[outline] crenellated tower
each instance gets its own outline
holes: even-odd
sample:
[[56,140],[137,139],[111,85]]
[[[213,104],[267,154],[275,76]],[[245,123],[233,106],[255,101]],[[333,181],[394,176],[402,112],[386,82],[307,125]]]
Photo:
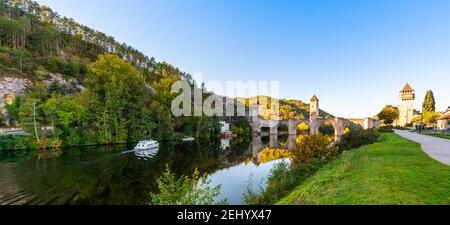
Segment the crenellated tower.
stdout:
[[399,115],[399,121],[398,125],[402,126],[406,126],[406,125],[411,123],[411,122],[414,117],[414,107],[415,95],[415,91],[408,82],[400,92],[400,96]]
[[315,120],[319,117],[320,113],[319,104],[319,100],[315,94],[311,99],[310,102],[310,118],[311,120]]

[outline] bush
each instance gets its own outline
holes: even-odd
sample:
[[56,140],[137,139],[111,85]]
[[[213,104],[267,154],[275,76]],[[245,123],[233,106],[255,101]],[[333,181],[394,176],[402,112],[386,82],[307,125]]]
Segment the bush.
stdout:
[[211,181],[206,178],[206,176],[200,176],[197,169],[192,177],[184,176],[178,179],[175,178],[175,174],[171,172],[171,171],[167,165],[165,173],[157,180],[159,191],[157,194],[153,193],[150,194],[150,203],[154,205],[205,205],[226,204],[226,200],[216,203],[214,198],[219,197],[221,186],[211,187]]
[[250,124],[246,118],[244,117],[237,117],[235,120],[235,121],[231,127],[231,132],[232,130],[235,134],[242,135],[246,135],[251,134],[251,128]]
[[321,168],[328,163],[328,160],[312,160],[306,164],[299,164],[295,166],[291,166],[287,161],[283,161],[275,165],[271,171],[267,181],[267,187],[256,190],[253,184],[252,178],[250,178],[243,196],[243,203],[249,205],[272,205],[284,197],[309,177],[315,173]]
[[64,67],[64,63],[61,57],[53,56],[49,58],[48,59],[45,66],[50,72],[55,73],[61,73],[61,72]]
[[38,148],[36,143],[32,140],[27,138],[28,137],[20,136],[9,135],[7,136],[0,136],[0,151],[7,151],[12,150],[10,151],[17,150],[38,149]]
[[294,166],[302,163],[306,163],[313,159],[328,159],[335,156],[339,153],[337,148],[333,146],[332,140],[329,137],[320,135],[306,135],[304,136],[300,136],[297,141],[296,145],[292,151],[291,156],[292,162]]
[[381,133],[392,133],[395,131],[391,128],[393,127],[385,126],[383,126],[375,130]]
[[72,62],[65,64],[62,73],[65,75],[73,77],[78,77],[79,71],[79,66],[78,64],[74,62]]
[[64,145],[67,146],[79,146],[81,143],[82,139],[79,131],[73,128],[68,128],[65,133],[64,138]]
[[376,142],[379,138],[380,136],[377,132],[373,130],[355,129],[350,129],[350,131],[346,134],[342,136],[342,140],[341,141],[337,146],[338,146],[340,150],[348,150],[357,148],[366,145],[372,144]]
[[1,126],[5,125],[6,119],[6,118],[2,111],[0,111],[0,126]]

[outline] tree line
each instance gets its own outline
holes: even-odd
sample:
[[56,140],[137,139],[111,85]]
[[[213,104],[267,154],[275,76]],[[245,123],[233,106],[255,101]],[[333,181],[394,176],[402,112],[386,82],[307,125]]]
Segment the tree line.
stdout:
[[[55,148],[69,146],[124,143],[135,142],[149,137],[161,139],[179,139],[184,136],[193,136],[201,140],[214,141],[220,134],[219,117],[174,117],[171,113],[171,102],[175,97],[170,88],[172,84],[180,79],[178,70],[166,63],[159,63],[154,75],[160,77],[150,84],[142,77],[137,69],[130,63],[113,54],[103,54],[93,63],[88,66],[88,72],[84,82],[84,87],[81,91],[71,84],[62,84],[57,81],[48,84],[41,82],[37,82],[30,86],[24,96],[17,96],[12,104],[4,106],[7,110],[10,121],[17,124],[30,134],[29,141],[33,143],[36,148]],[[194,83],[192,88],[197,88]]]
[[27,38],[31,39],[29,44],[38,47],[41,55],[46,56],[61,55],[62,46],[70,46],[72,52],[76,54],[80,54],[87,51],[112,53],[131,63],[142,73],[146,70],[151,70],[156,64],[155,59],[148,57],[136,49],[124,43],[117,42],[113,37],[78,23],[71,18],[63,17],[48,7],[42,6],[35,2],[30,0],[0,0],[0,45],[4,46],[8,46],[14,49],[27,47]]
[[[158,62],[126,44],[120,44],[112,37],[77,23],[72,19],[60,16],[49,8],[28,0],[0,0],[0,74],[26,76],[33,81],[23,96],[16,96],[13,104],[5,106],[8,113],[0,115],[0,119],[20,126],[32,136],[28,141],[35,147],[53,147],[133,142],[149,136],[160,139],[171,139],[183,136],[191,136],[201,139],[214,140],[220,132],[219,117],[174,117],[171,113],[171,103],[175,96],[171,91],[172,84],[179,80],[185,80],[194,88],[205,88],[194,82],[191,75],[165,62]],[[62,83],[55,81],[49,84],[48,79],[51,74],[60,74],[70,82]],[[240,126],[249,127],[248,122],[244,121]],[[205,99],[214,93],[203,93]]]

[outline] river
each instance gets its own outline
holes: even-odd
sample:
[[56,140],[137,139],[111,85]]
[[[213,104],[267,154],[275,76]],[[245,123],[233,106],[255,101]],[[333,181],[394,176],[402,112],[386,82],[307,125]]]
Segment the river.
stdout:
[[96,205],[138,205],[149,204],[149,193],[157,191],[156,181],[164,171],[167,165],[178,175],[192,175],[196,168],[202,173],[208,173],[213,185],[222,185],[221,194],[218,199],[226,198],[230,204],[241,204],[243,195],[250,178],[256,187],[264,186],[269,174],[274,165],[282,159],[260,156],[265,146],[275,146],[274,142],[286,143],[287,138],[282,137],[279,141],[273,138],[245,138],[223,139],[214,143],[162,143],[158,151],[150,152],[140,152],[132,151],[133,145],[100,146],[71,148],[55,150],[24,152],[15,155],[7,154],[0,155],[0,204],[47,204],[55,205],[66,204],[77,205],[81,204]]

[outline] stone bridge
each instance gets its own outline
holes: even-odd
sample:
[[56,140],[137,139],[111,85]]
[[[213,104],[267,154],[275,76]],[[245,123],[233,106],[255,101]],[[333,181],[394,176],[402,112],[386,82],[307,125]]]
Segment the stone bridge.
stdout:
[[341,138],[345,133],[345,128],[351,124],[355,124],[360,126],[365,129],[370,129],[380,125],[381,123],[371,118],[361,119],[347,119],[338,117],[325,119],[323,118],[319,118],[319,100],[316,96],[312,96],[310,104],[310,116],[309,120],[305,119],[301,120],[265,120],[260,117],[260,105],[252,105],[251,119],[251,123],[253,136],[260,136],[261,134],[262,128],[269,128],[269,134],[272,136],[278,136],[278,128],[283,125],[288,126],[288,135],[297,135],[297,128],[302,122],[308,125],[310,129],[310,134],[319,134],[319,128],[325,123],[329,123],[334,129],[335,142],[339,142]]

